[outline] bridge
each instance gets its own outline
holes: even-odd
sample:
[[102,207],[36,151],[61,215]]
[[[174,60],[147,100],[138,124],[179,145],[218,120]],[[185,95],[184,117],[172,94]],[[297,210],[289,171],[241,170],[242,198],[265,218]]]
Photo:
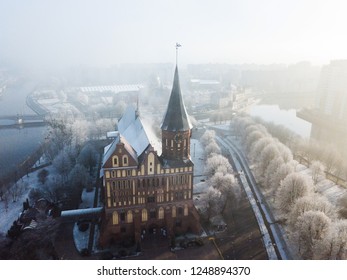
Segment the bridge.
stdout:
[[42,126],[46,125],[46,121],[42,116],[36,115],[22,115],[16,114],[18,115],[6,115],[0,116],[0,129],[10,129],[14,128],[19,129],[26,127],[35,127]]

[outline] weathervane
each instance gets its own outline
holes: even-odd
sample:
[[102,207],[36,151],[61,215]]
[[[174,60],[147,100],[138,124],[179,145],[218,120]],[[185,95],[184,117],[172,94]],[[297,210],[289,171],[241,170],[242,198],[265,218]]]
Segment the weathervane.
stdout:
[[176,66],[178,63],[178,48],[181,47],[182,47],[182,45],[176,42]]

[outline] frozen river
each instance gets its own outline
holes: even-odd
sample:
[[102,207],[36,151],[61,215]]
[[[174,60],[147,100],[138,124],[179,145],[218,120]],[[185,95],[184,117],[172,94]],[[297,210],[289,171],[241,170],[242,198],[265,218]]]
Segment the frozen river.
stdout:
[[251,116],[256,116],[260,117],[264,120],[278,124],[283,125],[301,136],[305,138],[309,138],[311,129],[311,124],[306,121],[296,117],[296,112],[294,109],[288,110],[284,110],[280,109],[278,105],[256,105],[251,108],[250,113]]
[[[26,159],[32,152],[36,150],[44,139],[45,127],[31,127],[33,128],[13,129],[0,129],[0,177],[12,170],[20,163]],[[0,116],[23,114],[28,115],[36,115],[26,104],[26,96],[34,90],[34,84],[27,82],[18,82],[14,85],[9,86],[0,98]]]

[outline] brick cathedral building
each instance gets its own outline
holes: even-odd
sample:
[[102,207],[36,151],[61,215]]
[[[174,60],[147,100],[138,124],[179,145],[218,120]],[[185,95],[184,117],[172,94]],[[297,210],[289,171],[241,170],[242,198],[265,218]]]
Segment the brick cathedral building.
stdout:
[[111,144],[105,147],[101,173],[103,177],[103,181],[105,205],[105,211],[101,228],[100,243],[101,247],[127,238],[132,238],[136,241],[140,241],[143,233],[150,234],[154,232],[158,233],[164,231],[168,237],[187,232],[200,233],[199,216],[193,203],[193,182],[194,166],[190,156],[190,140],[192,127],[183,101],[179,81],[178,69],[176,65],[172,90],[166,112],[161,126],[162,134],[162,154],[159,156],[150,142],[138,113],[135,109],[129,107],[119,121],[118,128],[115,138]]

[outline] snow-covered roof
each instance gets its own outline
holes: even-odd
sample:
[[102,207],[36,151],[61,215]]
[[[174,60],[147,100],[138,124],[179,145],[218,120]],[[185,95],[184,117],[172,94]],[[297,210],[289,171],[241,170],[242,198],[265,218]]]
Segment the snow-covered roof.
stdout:
[[73,218],[88,217],[98,215],[102,212],[103,208],[104,207],[95,207],[97,208],[93,208],[79,209],[62,211],[61,213],[61,217],[66,218]]
[[136,152],[129,142],[126,139],[123,135],[119,134],[118,134],[113,142],[105,147],[104,150],[104,154],[102,166],[104,166],[104,165],[109,158],[111,157],[115,150],[118,143],[123,143],[124,145],[124,147],[136,162],[138,161],[138,156]]
[[150,143],[147,134],[139,116],[136,111],[132,106],[129,106],[118,123],[118,129],[120,133],[137,153],[137,155],[141,155],[146,148],[147,148]]
[[80,90],[83,92],[99,92],[110,91],[115,93],[124,92],[128,92],[139,91],[142,87],[143,89],[143,85],[139,84],[127,84],[123,85],[119,85],[103,86],[94,86],[84,87],[80,87]]

